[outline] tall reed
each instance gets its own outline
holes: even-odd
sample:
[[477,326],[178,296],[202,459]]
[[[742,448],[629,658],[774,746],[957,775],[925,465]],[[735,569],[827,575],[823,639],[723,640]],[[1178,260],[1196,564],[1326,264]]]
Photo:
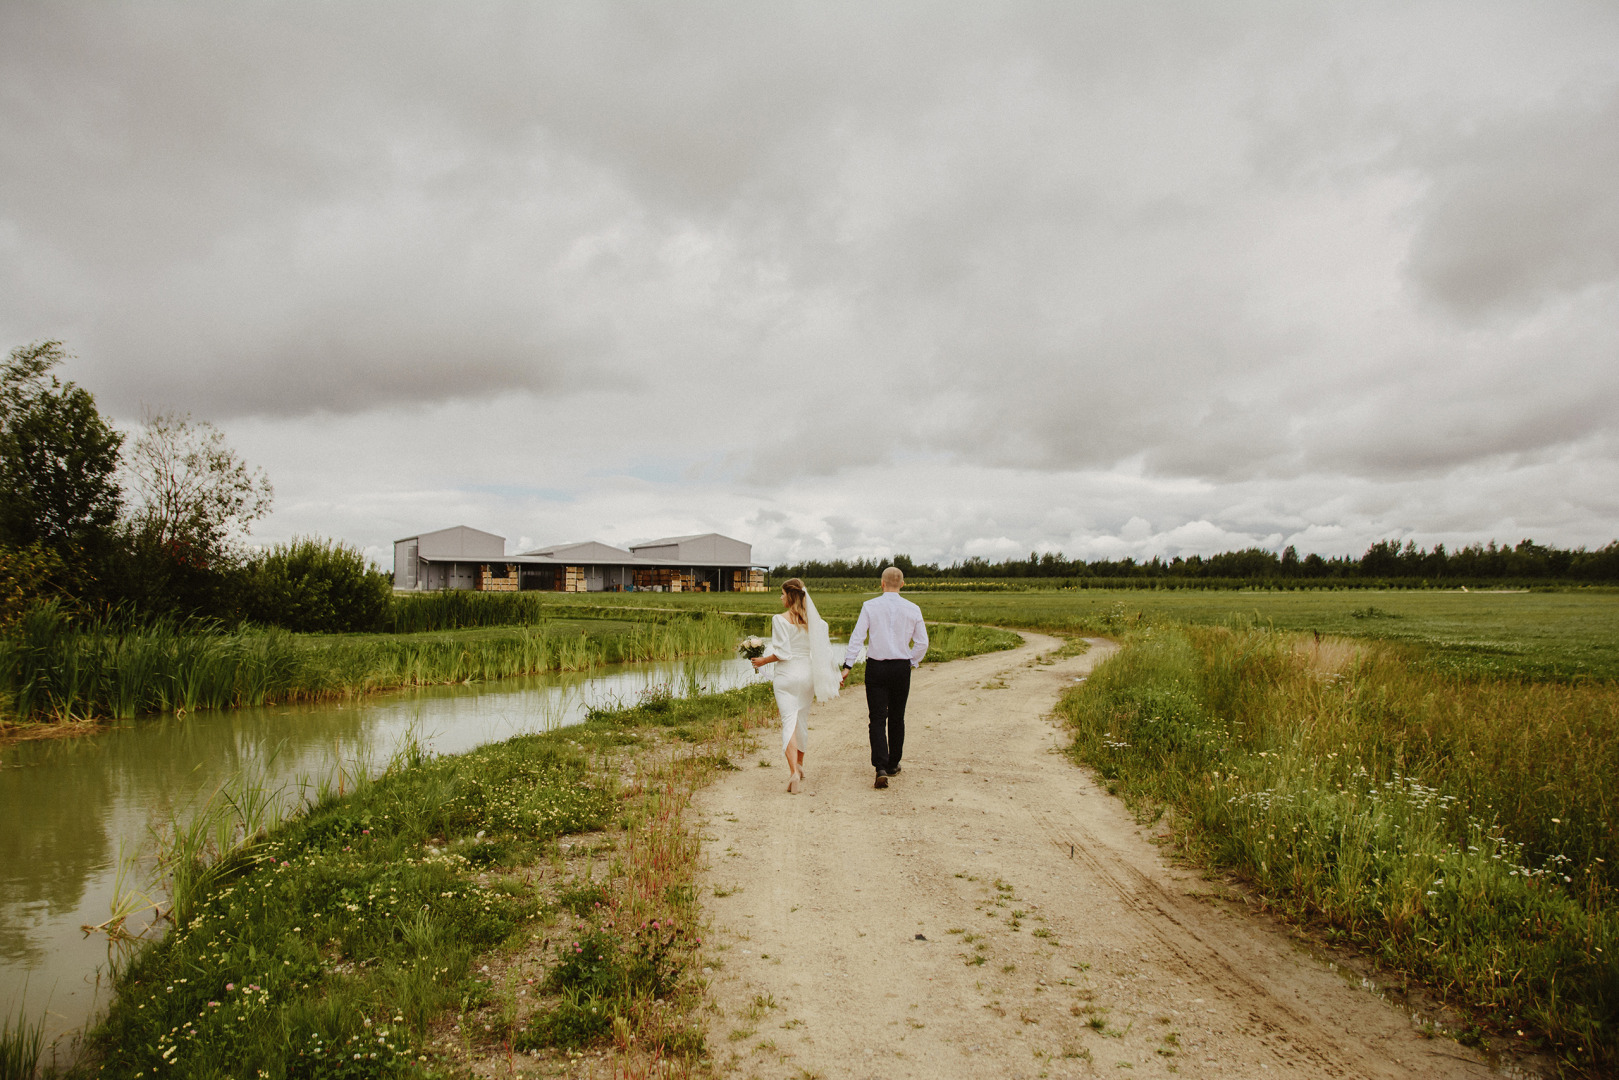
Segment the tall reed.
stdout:
[[305,638],[278,630],[230,629],[161,619],[138,625],[110,618],[76,623],[56,604],[33,609],[0,644],[0,693],[11,716],[26,721],[67,721],[217,709],[319,699],[384,688],[480,681],[552,671],[580,671],[607,664],[727,652],[740,634],[734,622],[712,615],[636,625],[627,631],[594,635],[540,625],[483,637],[433,635]]
[[532,625],[540,623],[550,614],[547,610],[547,594],[536,592],[499,593],[464,590],[442,590],[435,592],[394,596],[385,621],[389,630],[395,633],[411,633],[481,627]]
[[1279,907],[1426,979],[1502,1030],[1537,1029],[1548,1049],[1585,1068],[1619,1064],[1619,706],[1619,687],[1457,677],[1423,666],[1396,646],[1231,629],[1157,627],[1140,633],[1061,704],[1074,730],[1076,752],[1114,789],[1167,810],[1193,850],[1248,879]]
[[28,1020],[24,1004],[19,1002],[16,1017],[6,1016],[0,1017],[0,1080],[34,1080],[44,1049],[44,1022]]

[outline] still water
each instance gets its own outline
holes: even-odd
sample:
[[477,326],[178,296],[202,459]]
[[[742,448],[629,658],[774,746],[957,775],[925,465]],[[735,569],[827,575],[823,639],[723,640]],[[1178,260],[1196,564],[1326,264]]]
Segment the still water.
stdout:
[[738,658],[603,667],[587,674],[536,676],[475,685],[393,692],[319,706],[287,706],[147,719],[119,724],[94,736],[18,744],[0,750],[0,1016],[15,1017],[22,1004],[31,1018],[46,1017],[48,1041],[81,1028],[106,1003],[107,939],[80,929],[108,919],[120,861],[138,857],[142,867],[128,884],[147,885],[153,827],[203,801],[234,775],[257,774],[292,795],[335,775],[339,762],[352,774],[357,763],[379,769],[412,733],[434,753],[455,753],[510,736],[578,723],[591,705],[634,701],[648,686],[667,685],[679,695],[694,685],[710,690],[728,689],[757,679],[749,663]]

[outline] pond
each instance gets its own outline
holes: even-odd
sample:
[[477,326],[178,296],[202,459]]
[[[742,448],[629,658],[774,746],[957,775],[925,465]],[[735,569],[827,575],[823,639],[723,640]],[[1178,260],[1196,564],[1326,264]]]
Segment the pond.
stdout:
[[[117,724],[89,737],[31,742],[0,748],[0,1016],[46,1016],[47,1042],[81,1029],[105,1003],[108,944],[104,935],[80,929],[108,920],[121,862],[137,860],[138,870],[126,884],[145,889],[151,875],[152,828],[188,811],[241,774],[258,775],[292,799],[345,771],[381,771],[396,748],[414,735],[433,753],[455,753],[520,734],[580,723],[590,706],[633,701],[650,686],[667,685],[676,693],[733,688],[758,678],[744,659],[715,659],[622,665],[581,673],[527,677],[480,684],[383,693],[318,705],[273,707],[145,719]],[[150,922],[150,914],[131,920],[131,926]]]

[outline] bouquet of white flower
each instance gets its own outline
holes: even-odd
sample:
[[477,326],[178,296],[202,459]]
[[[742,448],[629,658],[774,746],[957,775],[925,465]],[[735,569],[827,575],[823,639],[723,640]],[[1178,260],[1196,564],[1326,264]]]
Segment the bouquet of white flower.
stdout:
[[750,660],[758,658],[763,654],[765,647],[768,643],[765,639],[755,636],[750,636],[742,641],[738,648],[743,658]]

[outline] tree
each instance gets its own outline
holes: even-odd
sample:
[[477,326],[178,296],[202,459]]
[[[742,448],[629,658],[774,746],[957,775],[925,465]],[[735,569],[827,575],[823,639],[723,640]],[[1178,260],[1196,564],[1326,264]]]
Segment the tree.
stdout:
[[1281,566],[1283,575],[1291,577],[1298,576],[1300,568],[1300,560],[1295,546],[1290,544],[1284,550],[1281,557]]
[[90,392],[49,373],[67,356],[58,340],[14,348],[0,369],[0,542],[17,547],[40,544],[71,560],[88,548],[98,547],[116,521],[123,500],[117,477],[124,437],[103,419]]
[[248,467],[225,442],[224,433],[207,421],[194,421],[186,414],[162,413],[149,418],[131,453],[130,468],[142,503],[131,519],[133,531],[145,541],[168,553],[176,562],[204,570],[237,561],[239,541],[249,524],[269,513],[274,491],[262,470]]

